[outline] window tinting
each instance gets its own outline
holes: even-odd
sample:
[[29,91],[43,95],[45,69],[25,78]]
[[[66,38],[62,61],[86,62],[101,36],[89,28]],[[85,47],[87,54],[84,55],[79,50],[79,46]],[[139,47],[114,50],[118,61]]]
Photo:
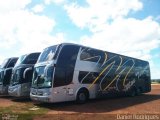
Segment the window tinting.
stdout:
[[23,77],[23,73],[26,68],[18,68],[20,69],[16,69],[13,71],[13,75],[11,81],[11,85],[13,85],[20,84],[25,82],[25,79]]
[[18,60],[15,65],[16,66],[20,65],[25,59],[27,55],[23,55],[19,57]]
[[[42,67],[38,67],[34,68],[33,77],[32,83],[32,87],[37,88],[50,88],[52,86],[52,82],[54,67],[53,66],[47,67],[47,69],[44,67],[46,66],[40,66]],[[46,74],[45,71],[46,70],[47,70]]]
[[7,67],[10,68],[10,67],[14,67],[15,63],[16,63],[17,59],[11,59],[11,60]]
[[72,82],[74,70],[75,64],[77,58],[78,50],[79,52],[79,47],[77,46],[69,45],[65,45],[60,52],[57,62],[56,68],[55,69],[54,84],[53,83],[54,87],[56,87],[70,84]]
[[11,77],[12,71],[12,69],[8,69],[7,71],[6,69],[6,73],[3,80],[3,85],[9,85]]
[[23,83],[27,83],[32,81],[33,70],[28,70],[25,74],[25,78],[24,80],[23,76],[25,69],[28,69],[26,67],[22,67],[24,68],[14,69],[12,78],[11,79],[11,85],[22,84]]
[[50,61],[54,59],[55,54],[57,47],[57,45],[49,47],[45,49],[44,49],[40,56],[38,60],[38,62],[41,62]]
[[80,56],[80,60],[87,61],[96,62],[103,63],[105,58],[105,53],[99,50],[96,50],[88,48],[82,48]]
[[[80,83],[86,84],[90,84],[94,82],[94,80],[98,77],[99,73],[95,72],[91,72],[81,71],[80,70],[78,78]],[[98,80],[97,79],[96,83],[100,82]]]
[[4,71],[1,71],[0,69],[0,86],[2,84],[4,75]]
[[27,56],[26,57],[22,63],[23,64],[35,64],[36,63],[38,58],[40,54],[41,53],[33,53],[31,54],[30,54]]

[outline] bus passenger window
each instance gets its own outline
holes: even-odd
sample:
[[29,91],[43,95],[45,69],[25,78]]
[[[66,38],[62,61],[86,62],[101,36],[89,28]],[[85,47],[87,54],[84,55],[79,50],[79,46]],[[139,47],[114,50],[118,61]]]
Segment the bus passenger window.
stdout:
[[[79,77],[78,78],[80,83],[86,84],[90,84],[94,82],[94,80],[98,77],[99,73],[95,72],[91,72],[81,71],[79,73]],[[99,81],[96,81],[97,84]]]
[[79,47],[77,46],[75,46],[67,45],[63,47],[59,55],[56,66],[54,80],[53,86],[55,87],[67,85],[71,83],[73,78],[74,69],[77,57],[78,51],[79,51]]
[[103,63],[105,59],[105,53],[99,50],[92,49],[88,48],[82,48],[80,56],[80,60],[87,61],[96,62]]

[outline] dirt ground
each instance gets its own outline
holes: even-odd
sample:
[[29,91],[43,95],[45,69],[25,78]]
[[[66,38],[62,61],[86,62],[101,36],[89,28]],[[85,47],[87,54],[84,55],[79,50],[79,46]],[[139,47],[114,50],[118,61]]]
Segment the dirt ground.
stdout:
[[[85,104],[79,105],[74,102],[61,103],[51,104],[36,104],[36,106],[44,108],[47,108],[48,110],[47,114],[44,115],[40,117],[38,115],[33,119],[37,120],[41,120],[39,119],[46,120],[115,120],[120,120],[124,119],[133,120],[133,119],[140,120],[160,120],[160,85],[152,85],[152,91],[149,93],[134,97],[129,97],[113,98],[97,100],[90,100]],[[11,101],[12,97],[0,97],[0,107],[7,107],[14,104],[15,105],[21,106],[22,105],[26,103],[24,102],[19,102],[12,100]],[[32,101],[26,101],[30,104],[32,104]]]

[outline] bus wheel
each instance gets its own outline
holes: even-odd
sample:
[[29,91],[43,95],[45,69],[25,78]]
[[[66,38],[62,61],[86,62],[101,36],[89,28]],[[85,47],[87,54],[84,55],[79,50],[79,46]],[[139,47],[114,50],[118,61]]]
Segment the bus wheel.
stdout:
[[81,104],[85,103],[88,99],[88,94],[87,90],[80,90],[77,95],[76,102],[80,104]]
[[130,97],[132,97],[136,96],[136,92],[137,94],[136,89],[137,88],[133,88],[129,91],[128,96]]
[[133,90],[130,95],[132,97],[134,97],[136,94],[136,92],[137,91]]
[[137,88],[136,93],[136,95],[139,95],[137,96],[141,95],[141,88]]

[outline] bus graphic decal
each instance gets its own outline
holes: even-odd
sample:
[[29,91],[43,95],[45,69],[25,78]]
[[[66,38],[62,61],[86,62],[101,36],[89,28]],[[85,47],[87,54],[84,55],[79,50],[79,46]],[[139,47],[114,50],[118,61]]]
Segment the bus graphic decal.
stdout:
[[[99,72],[98,70],[99,75],[95,78],[88,88],[90,89],[95,83],[99,83],[99,87],[101,91],[107,90],[110,86],[115,85],[114,87],[115,87],[117,91],[125,91],[126,85],[128,86],[128,84],[126,82],[127,78],[131,72],[135,64],[135,61],[133,59],[123,60],[123,58],[122,57],[117,55],[113,56],[107,60],[108,55],[106,54],[108,53],[103,54],[99,52],[98,54],[94,53],[94,51],[90,49],[82,49],[81,54],[84,54],[85,54],[85,58],[81,58],[81,60],[85,61],[89,61],[96,62],[95,66],[93,67],[98,67],[98,64],[100,64]],[[88,72],[81,80],[81,82],[82,84],[85,79],[87,80],[87,77],[92,76],[93,76],[91,72]],[[114,76],[110,76],[111,73]],[[116,65],[116,70],[115,68]],[[130,82],[129,80],[128,83]],[[84,55],[80,55],[82,56]],[[92,54],[93,53],[95,54]],[[131,67],[128,67],[129,66]],[[119,84],[120,83],[122,84]]]
[[[112,67],[109,67],[109,68],[105,70],[104,75],[104,76],[100,81],[100,90],[107,90],[115,81],[115,84],[116,90],[120,91],[120,88],[118,87],[121,87],[121,90],[124,89],[124,88],[126,84],[126,80],[128,76],[131,72],[132,68],[133,69],[135,62],[134,64],[134,60],[130,59],[128,60],[121,65],[121,61],[117,69],[114,69],[114,65],[117,63],[113,60],[113,62]],[[110,77],[109,74],[113,74],[113,78],[108,82],[106,82],[108,77]],[[128,65],[130,62],[131,66],[132,67],[127,67],[127,63]],[[121,58],[119,57],[115,57],[115,59]],[[106,61],[106,66],[108,62],[109,61]],[[117,84],[120,82],[122,84]],[[103,75],[104,74],[100,75],[103,76]]]

